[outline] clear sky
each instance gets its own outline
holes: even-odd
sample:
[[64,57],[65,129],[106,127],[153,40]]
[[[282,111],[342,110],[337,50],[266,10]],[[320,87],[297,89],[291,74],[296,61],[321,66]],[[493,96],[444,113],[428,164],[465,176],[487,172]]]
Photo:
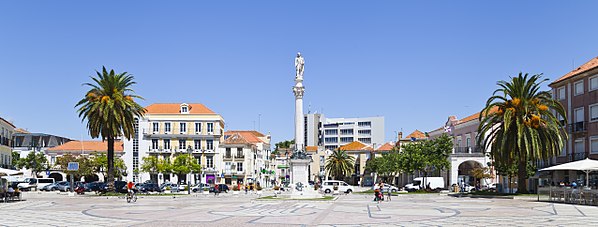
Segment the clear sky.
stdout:
[[49,133],[79,139],[89,137],[73,106],[83,97],[87,88],[80,85],[104,66],[133,74],[139,84],[133,88],[146,99],[141,102],[144,106],[159,102],[201,102],[224,117],[227,129],[259,129],[271,132],[274,142],[293,138],[294,100],[291,89],[294,77],[293,59],[298,50],[305,56],[305,109],[322,112],[329,117],[385,116],[386,140],[393,140],[395,131],[430,131],[443,125],[450,114],[461,118],[480,110],[500,79],[505,80],[519,72],[542,73],[551,81],[598,55],[598,32],[595,12],[598,2],[594,1],[438,1],[215,1],[206,2],[190,1],[0,1],[0,116],[29,131]]

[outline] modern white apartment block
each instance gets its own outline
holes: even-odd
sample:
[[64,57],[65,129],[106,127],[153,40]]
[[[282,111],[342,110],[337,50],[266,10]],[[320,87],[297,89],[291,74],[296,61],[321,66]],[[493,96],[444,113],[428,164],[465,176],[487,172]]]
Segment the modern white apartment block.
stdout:
[[222,174],[221,175],[224,179],[224,183],[236,187],[236,185],[259,183],[262,186],[267,186],[275,176],[271,168],[270,157],[271,152],[270,147],[271,135],[265,135],[256,131],[228,131],[224,133],[224,140],[221,144],[218,149],[223,162]]
[[155,156],[161,159],[173,160],[176,155],[190,153],[196,158],[203,168],[201,174],[192,174],[191,183],[206,182],[207,178],[219,183],[220,167],[216,165],[221,162],[217,149],[223,139],[223,134],[225,122],[221,116],[199,103],[163,103],[146,106],[147,113],[136,122],[136,135],[130,140],[124,139],[124,153],[123,158],[127,167],[127,181],[142,182],[149,180],[160,183],[167,181],[187,183],[187,177],[168,173],[151,174],[142,172],[140,168],[144,157]]
[[305,118],[306,130],[306,146],[323,146],[327,150],[333,150],[339,147],[350,143],[356,141],[369,145],[377,144],[379,145],[384,144],[385,135],[384,126],[384,117],[343,118],[327,118],[322,114],[306,114]]

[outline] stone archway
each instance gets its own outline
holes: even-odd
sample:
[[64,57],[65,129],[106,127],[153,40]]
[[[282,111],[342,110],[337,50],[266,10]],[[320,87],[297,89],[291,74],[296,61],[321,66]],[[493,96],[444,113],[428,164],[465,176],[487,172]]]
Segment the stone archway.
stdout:
[[472,160],[468,160],[463,162],[458,166],[458,182],[459,184],[464,183],[473,186],[475,186],[475,179],[472,172],[474,169],[483,167],[485,166],[481,163],[477,161]]

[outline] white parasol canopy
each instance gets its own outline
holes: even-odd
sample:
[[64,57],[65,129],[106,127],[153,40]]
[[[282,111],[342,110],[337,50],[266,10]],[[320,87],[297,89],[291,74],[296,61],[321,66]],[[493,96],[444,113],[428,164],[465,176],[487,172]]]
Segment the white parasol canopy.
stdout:
[[24,174],[20,171],[12,170],[10,169],[0,168],[0,176],[6,176],[19,175]]
[[598,171],[598,160],[594,160],[587,158],[586,159],[567,163],[550,167],[542,169],[539,171],[544,171],[565,170],[573,170],[584,171],[586,174],[586,183],[585,187],[589,185],[589,173],[593,171]]

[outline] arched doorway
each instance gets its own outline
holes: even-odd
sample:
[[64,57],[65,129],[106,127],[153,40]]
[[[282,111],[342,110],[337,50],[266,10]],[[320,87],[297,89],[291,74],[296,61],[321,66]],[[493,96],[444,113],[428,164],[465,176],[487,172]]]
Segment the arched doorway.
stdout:
[[62,174],[55,172],[53,174],[52,172],[49,176],[49,178],[53,178],[55,182],[63,181],[64,179]]
[[99,176],[96,174],[90,174],[92,175],[84,176],[85,180],[85,182],[92,182],[99,181]]
[[461,163],[458,168],[458,183],[459,185],[464,184],[475,186],[475,178],[473,175],[472,171],[475,169],[479,168],[483,168],[482,164],[476,161],[470,160]]

